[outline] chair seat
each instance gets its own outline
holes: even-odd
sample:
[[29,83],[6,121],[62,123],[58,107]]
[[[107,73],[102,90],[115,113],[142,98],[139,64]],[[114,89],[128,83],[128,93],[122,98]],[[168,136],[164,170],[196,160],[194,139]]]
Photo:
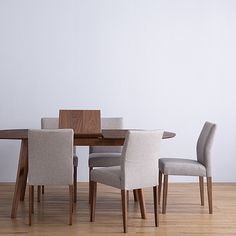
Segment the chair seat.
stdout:
[[159,160],[159,168],[161,172],[165,175],[174,175],[193,176],[206,176],[206,168],[202,164],[197,161],[189,159],[171,158],[162,158],[160,159]]
[[78,167],[78,157],[75,155],[73,155],[73,165],[74,167]]
[[91,172],[91,181],[98,182],[107,185],[117,188],[121,189],[121,167],[119,166],[114,166],[112,167],[108,167],[93,169]]
[[121,153],[91,153],[89,156],[89,167],[107,167],[116,166],[120,166],[121,160]]

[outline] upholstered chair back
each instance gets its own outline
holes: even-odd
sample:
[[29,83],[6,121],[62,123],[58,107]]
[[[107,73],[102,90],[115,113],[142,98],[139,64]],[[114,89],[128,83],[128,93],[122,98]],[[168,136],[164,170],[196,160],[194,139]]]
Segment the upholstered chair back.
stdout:
[[51,130],[47,129],[48,130],[29,130],[28,139],[29,172],[28,177],[28,181],[30,185],[73,185],[73,129],[55,129]]
[[211,161],[211,150],[215,134],[216,126],[217,125],[209,122],[205,122],[197,142],[197,160],[206,167],[206,171],[207,177],[211,177],[212,175],[211,168],[212,170]]
[[[123,127],[123,118],[119,118],[116,117],[112,118],[101,118],[101,128],[104,129],[122,129]],[[91,146],[89,150],[90,153],[121,153],[122,149],[122,147],[120,146]]]
[[150,187],[158,185],[158,162],[160,149],[160,145],[163,134],[164,131],[156,130],[154,131],[128,131],[122,153],[121,164],[121,187],[126,190],[142,188],[146,187]]
[[41,118],[41,128],[44,129],[58,129],[59,127],[59,118],[55,117],[49,117],[45,118]]
[[[59,118],[55,117],[43,117],[45,118],[41,118],[41,129],[59,129]],[[74,146],[73,151],[74,155],[76,155],[76,146]]]

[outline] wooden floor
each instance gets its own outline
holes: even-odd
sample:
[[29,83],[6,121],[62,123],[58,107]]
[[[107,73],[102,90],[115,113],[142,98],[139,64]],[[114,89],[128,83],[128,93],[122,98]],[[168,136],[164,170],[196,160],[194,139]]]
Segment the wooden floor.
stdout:
[[[20,205],[17,219],[11,220],[10,216],[14,185],[0,184],[0,235],[37,235],[41,236],[54,235],[58,236],[63,235],[79,235],[83,236],[90,235],[124,235],[122,226],[122,222],[120,198],[120,192],[116,189],[101,185],[98,185],[98,192],[96,218],[96,222],[92,223],[89,222],[88,183],[78,183],[78,200],[77,207],[73,216],[73,226],[68,225],[68,193],[67,188],[46,188],[45,196],[43,201],[39,203],[35,203],[35,213],[33,216],[33,224],[30,228],[28,225],[28,197]],[[199,188],[197,184],[169,184],[169,190],[167,210],[167,215],[160,215],[160,228],[154,228],[154,220],[152,196],[152,189],[146,189],[144,191],[148,215],[148,219],[144,220],[141,219],[138,204],[134,203],[131,193],[130,195],[128,221],[128,235],[151,235],[174,236],[190,235],[194,236],[199,235],[236,235],[236,184],[214,184],[213,187],[214,212],[212,216],[208,214],[207,200],[205,197],[205,206],[200,206]]]

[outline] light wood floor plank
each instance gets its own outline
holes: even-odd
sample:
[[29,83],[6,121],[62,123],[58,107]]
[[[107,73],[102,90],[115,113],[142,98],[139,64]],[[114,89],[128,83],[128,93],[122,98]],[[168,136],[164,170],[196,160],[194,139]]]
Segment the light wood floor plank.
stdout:
[[[32,218],[32,226],[28,227],[28,193],[24,202],[19,203],[19,209],[17,219],[11,219],[10,216],[14,185],[8,184],[0,184],[0,235],[36,235],[40,236],[81,235],[85,236],[90,235],[106,236],[123,235],[121,204],[120,190],[98,184],[97,190],[96,221],[92,223],[89,222],[90,218],[88,199],[88,183],[78,183],[78,199],[76,208],[73,214],[73,226],[68,226],[68,187],[46,187],[45,195],[40,203],[35,202],[35,212]],[[213,184],[213,215],[208,215],[208,207],[207,198],[205,198],[205,206],[201,206],[198,183],[194,184],[169,184],[167,211],[166,215],[160,215],[160,226],[155,228],[153,208],[153,203],[152,188],[144,190],[147,212],[147,220],[141,219],[138,202],[134,203],[131,193],[130,197],[128,219],[128,233],[125,235],[143,235],[181,236],[186,235],[193,236],[202,235],[206,236],[219,235],[236,235],[236,184]],[[204,187],[206,193],[206,184]]]

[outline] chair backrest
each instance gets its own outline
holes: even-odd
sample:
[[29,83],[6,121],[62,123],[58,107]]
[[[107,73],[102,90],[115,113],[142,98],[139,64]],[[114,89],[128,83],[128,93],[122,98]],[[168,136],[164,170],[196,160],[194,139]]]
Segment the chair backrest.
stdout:
[[209,122],[205,122],[197,142],[197,160],[206,167],[207,176],[209,177],[212,175],[211,170],[211,150],[215,134],[216,126],[217,125]]
[[[122,129],[123,127],[123,118],[119,117],[109,117],[105,118],[101,118],[101,128],[104,129]],[[89,153],[121,153],[122,150],[122,146],[90,146],[89,149]]]
[[59,129],[59,118],[55,117],[44,117],[46,118],[41,118],[41,129]]
[[69,128],[73,129],[75,134],[85,135],[88,134],[93,134],[99,136],[101,136],[101,125],[100,110],[60,110],[59,113],[59,128]]
[[[55,117],[43,117],[45,118],[41,118],[41,129],[59,129],[59,118]],[[76,146],[74,146],[73,151],[74,155],[76,155]]]
[[123,148],[121,162],[121,188],[127,190],[131,189],[135,189],[154,186],[158,185],[158,162],[160,150],[160,146],[161,140],[163,136],[163,131],[157,130],[153,131],[128,131]]
[[71,185],[73,182],[73,130],[71,129],[56,130],[56,129],[51,130],[29,130],[28,139],[28,146],[29,168],[28,181],[30,185]]

